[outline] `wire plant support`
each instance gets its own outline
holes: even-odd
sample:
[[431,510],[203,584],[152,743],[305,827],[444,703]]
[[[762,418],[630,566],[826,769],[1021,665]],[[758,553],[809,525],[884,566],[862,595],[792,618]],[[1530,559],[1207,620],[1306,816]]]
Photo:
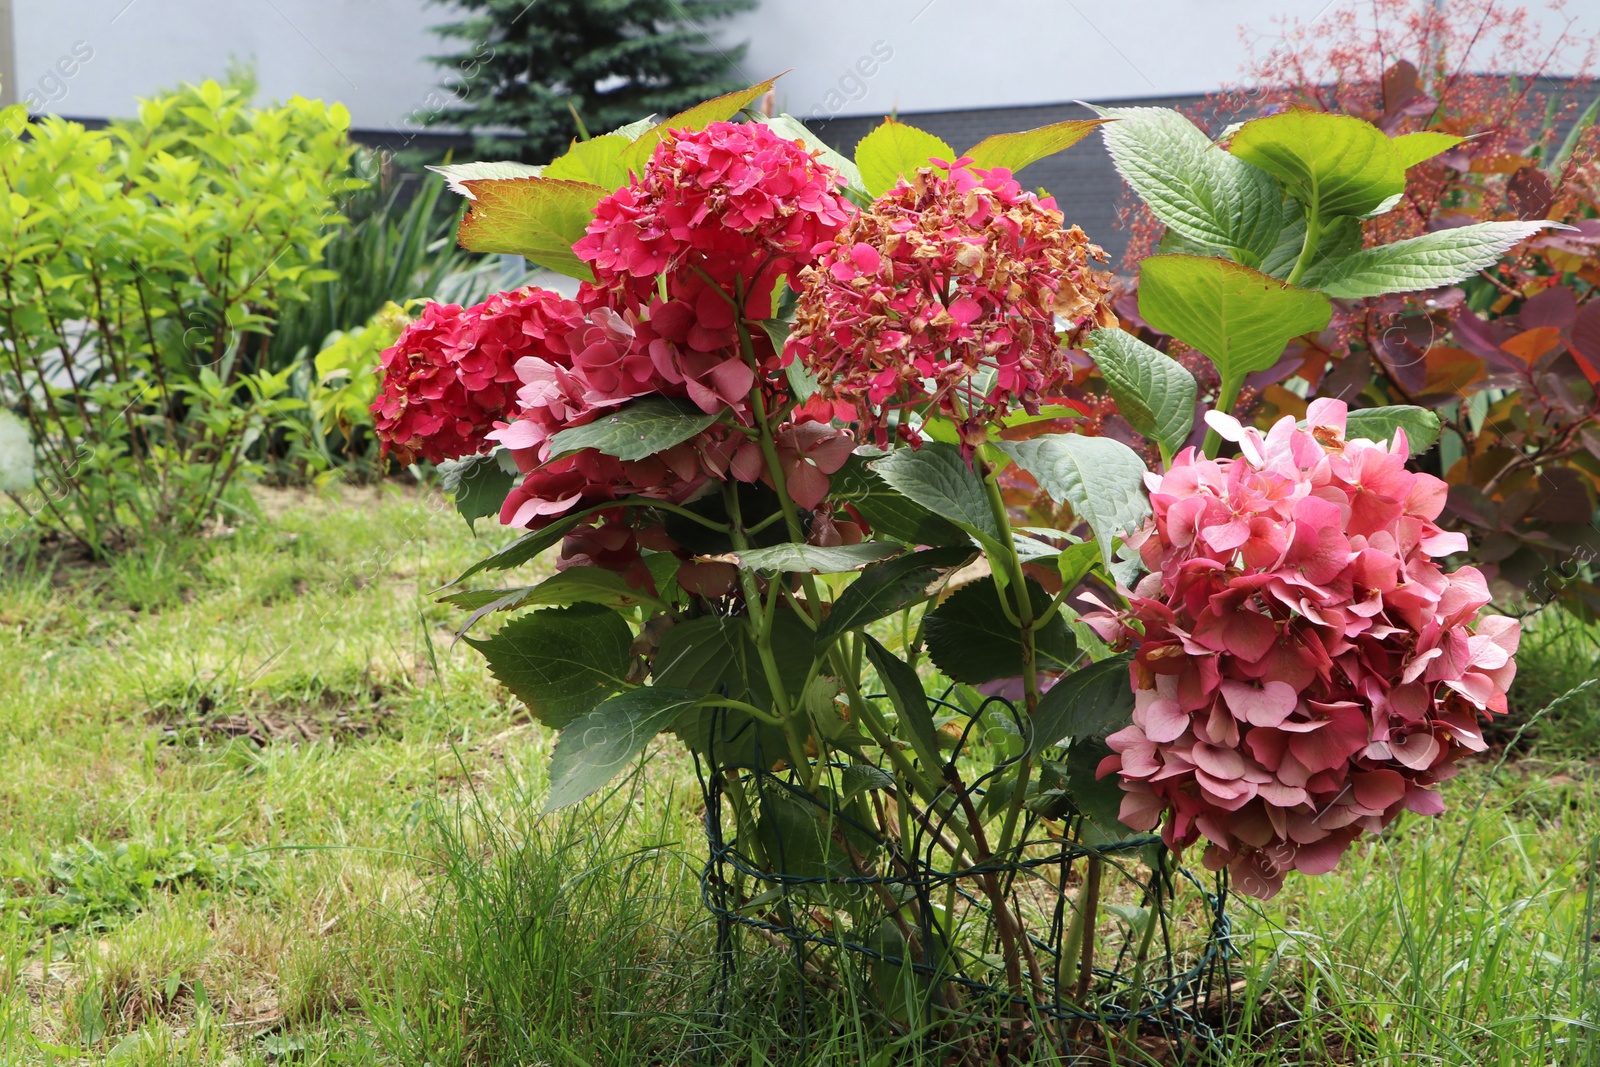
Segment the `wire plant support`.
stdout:
[[814,992],[845,990],[874,1021],[896,1036],[925,1033],[945,1044],[1021,1059],[1040,1044],[1069,1059],[1144,1036],[1170,1046],[1205,1046],[1231,1009],[1233,947],[1226,871],[1201,876],[1180,865],[1158,836],[1142,833],[1110,840],[1079,811],[1052,818],[1026,807],[1016,844],[1004,855],[972,856],[955,840],[952,821],[982,830],[981,814],[1005,807],[1003,783],[1020,757],[1002,760],[965,781],[962,754],[983,713],[995,708],[1026,729],[1018,709],[1002,697],[989,697],[975,714],[930,694],[929,701],[969,717],[942,772],[945,785],[933,804],[921,804],[889,771],[848,752],[824,753],[816,788],[809,792],[779,754],[765,752],[749,720],[721,715],[695,765],[704,797],[708,852],[701,879],[702,902],[716,919],[719,961],[714,1012],[724,1017],[746,949],[786,955],[798,981],[788,982],[790,1019],[802,1038],[811,1024]]

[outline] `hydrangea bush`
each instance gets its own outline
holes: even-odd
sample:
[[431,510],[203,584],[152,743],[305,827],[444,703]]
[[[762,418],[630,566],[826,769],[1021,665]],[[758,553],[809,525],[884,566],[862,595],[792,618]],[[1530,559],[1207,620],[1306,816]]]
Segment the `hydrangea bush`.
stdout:
[[[1014,878],[1045,843],[1071,841],[1093,856],[1067,925],[1078,1003],[1093,1001],[1100,848],[1160,842],[1179,855],[1204,838],[1203,862],[1254,896],[1276,893],[1288,871],[1328,872],[1362,832],[1378,832],[1401,812],[1440,813],[1438,786],[1481,741],[1481,721],[1506,710],[1517,624],[1479,613],[1489,598],[1480,572],[1447,562],[1466,545],[1437,526],[1445,486],[1406,467],[1410,449],[1438,427],[1422,410],[1318,403],[1262,433],[1226,414],[1242,378],[1330,320],[1331,295],[1453,283],[1538,227],[1520,222],[1329,254],[1318,233],[1393,207],[1407,168],[1455,140],[1390,136],[1352,119],[1293,113],[1248,122],[1226,146],[1147,134],[1187,119],[1150,109],[989,138],[961,153],[919,129],[888,120],[844,159],[787,116],[735,121],[769,84],[580,143],[543,169],[479,163],[445,169],[472,204],[460,234],[468,249],[519,253],[581,280],[575,299],[526,287],[469,307],[431,306],[387,353],[375,415],[390,450],[439,461],[462,514],[526,531],[445,591],[496,677],[560,734],[550,765],[550,809],[596,793],[666,731],[713,777],[741,857],[821,908],[883,958],[938,960],[922,971],[1009,988],[1011,1006],[1061,997],[1033,946],[1050,912]],[[1204,445],[1192,444],[1197,384],[1180,364],[1119,329],[1099,248],[1013,173],[1097,129],[1150,174],[1209,243],[1143,263],[1139,313],[1214,361],[1224,386]],[[902,862],[912,840],[930,840],[983,908],[983,935],[918,895],[895,895],[873,879]],[[1062,399],[1086,350],[1160,467],[1089,427]],[[1056,528],[1017,526],[1002,494],[1003,476],[1031,477],[1067,516]],[[532,585],[473,586],[554,549],[557,573]],[[1126,923],[1141,969],[1156,924]],[[778,906],[756,886],[736,906],[755,917]],[[845,883],[881,890],[840,897]]]

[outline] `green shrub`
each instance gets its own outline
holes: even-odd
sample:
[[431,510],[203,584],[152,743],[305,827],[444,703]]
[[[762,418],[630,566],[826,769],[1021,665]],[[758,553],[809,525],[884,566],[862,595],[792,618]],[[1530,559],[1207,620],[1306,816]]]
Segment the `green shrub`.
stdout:
[[12,495],[21,508],[97,555],[158,532],[192,533],[214,515],[232,484],[252,470],[251,447],[276,428],[298,432],[304,401],[290,395],[290,372],[269,366],[269,340],[280,309],[308,299],[310,287],[331,276],[319,266],[337,216],[335,196],[353,187],[344,107],[295,97],[280,107],[253,110],[239,92],[209,82],[141,103],[138,118],[97,132],[54,117],[30,122],[18,107],[0,114],[0,125],[19,132],[0,146],[0,403],[25,421],[36,452],[37,482],[32,493]]

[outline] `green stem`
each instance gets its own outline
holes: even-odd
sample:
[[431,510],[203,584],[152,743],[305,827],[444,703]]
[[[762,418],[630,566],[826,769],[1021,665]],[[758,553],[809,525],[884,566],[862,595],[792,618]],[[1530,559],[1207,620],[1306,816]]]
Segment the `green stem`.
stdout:
[[710,697],[700,700],[697,706],[704,707],[723,707],[740,711],[770,725],[781,726],[781,721],[775,716],[769,712],[758,708],[746,702],[730,698],[718,697]]
[[1301,250],[1294,267],[1286,281],[1290,286],[1297,285],[1311,264],[1315,256],[1322,228],[1321,221],[1316,212],[1310,212],[1307,217],[1306,231]]
[[[1231,414],[1243,385],[1243,374],[1237,374],[1230,377],[1225,376],[1221,384],[1215,410],[1224,414]],[[1203,444],[1203,452],[1207,459],[1214,459],[1220,449],[1222,439],[1216,428],[1208,428]]]
[[[771,629],[762,610],[763,601],[754,573],[744,568],[739,568],[738,573],[748,610],[746,618],[754,633],[756,647],[796,772],[806,778],[808,788],[811,784],[811,761],[806,758],[803,740],[798,735],[787,693],[771,647]],[[731,483],[725,483],[723,489],[725,505],[730,517],[729,534],[736,551],[745,551],[749,546],[743,527],[737,490]]]
[[[1004,557],[1000,562],[1010,574],[1022,653],[1022,671],[1025,709],[1030,723],[1040,700],[1035,641],[1035,615],[1021,561],[1016,552],[1009,517],[994,471],[980,458],[978,462],[992,516],[999,532]],[[997,846],[997,855],[1007,855],[1011,849],[1031,770],[1031,757],[1025,754],[1017,764],[1011,793]]]

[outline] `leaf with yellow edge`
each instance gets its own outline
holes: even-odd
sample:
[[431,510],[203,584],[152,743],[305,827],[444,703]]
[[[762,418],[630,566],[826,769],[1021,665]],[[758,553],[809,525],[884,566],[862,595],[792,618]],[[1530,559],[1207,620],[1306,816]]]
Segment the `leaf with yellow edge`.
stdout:
[[717,121],[727,121],[772,89],[777,76],[747,88],[705,101],[667,119],[641,134],[623,154],[621,161],[625,170],[638,174],[658,144],[669,130],[698,131]]
[[867,192],[875,198],[882,195],[895,185],[898,179],[930,164],[931,159],[938,158],[951,161],[957,158],[952,148],[936,135],[888,118],[884,123],[870,132],[857,144],[855,160]]
[[545,178],[573,180],[597,185],[612,192],[628,183],[628,172],[622,158],[633,142],[626,136],[618,134],[608,134],[585,141],[574,142],[568,152],[546,165],[540,175]]
[[1392,139],[1392,144],[1403,168],[1409,168],[1435,156],[1463,142],[1466,138],[1434,131],[1421,131],[1401,135]]
[[504,180],[482,179],[463,182],[473,200],[468,214],[463,218],[458,231],[459,244],[469,251],[517,254],[562,274],[584,280],[593,280],[591,269],[572,252],[572,245],[583,237],[598,202],[607,192],[599,186],[583,182],[537,177]]
[[1084,138],[1098,126],[1110,120],[1103,119],[1069,120],[1025,131],[992,135],[979,142],[963,154],[973,159],[973,166],[986,169],[1003,167],[1015,172],[1039,160],[1067,149]]

